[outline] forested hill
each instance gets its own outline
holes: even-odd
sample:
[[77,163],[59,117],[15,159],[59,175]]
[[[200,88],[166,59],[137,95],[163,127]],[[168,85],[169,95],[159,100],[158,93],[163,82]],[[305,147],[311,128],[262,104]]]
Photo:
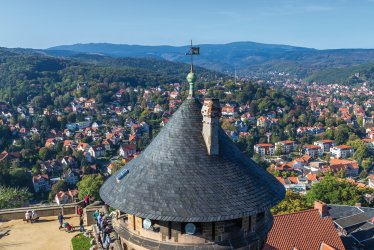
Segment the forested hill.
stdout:
[[[50,92],[62,93],[75,87],[78,82],[98,83],[117,82],[123,82],[131,86],[156,86],[169,83],[185,81],[185,77],[189,70],[189,65],[182,63],[172,62],[165,60],[150,58],[113,58],[97,55],[91,55],[77,54],[71,57],[55,57],[47,55],[43,52],[31,50],[0,48],[0,100],[8,100],[10,96],[18,100],[26,99],[29,96],[33,96],[44,90]],[[216,79],[224,76],[223,74],[211,71],[201,68],[195,68],[201,78],[206,79]]]
[[[202,55],[196,58],[196,64],[209,69],[224,72],[233,72],[235,68],[240,74],[252,74],[271,71],[286,72],[295,74],[301,78],[305,78],[328,69],[338,69],[347,68],[369,63],[374,63],[374,49],[341,49],[321,50],[299,47],[284,45],[278,45],[249,42],[236,42],[225,44],[200,44]],[[188,46],[149,46],[118,44],[99,43],[99,44],[92,43],[90,44],[80,44],[59,46],[48,49],[47,53],[71,54],[80,52],[89,53],[97,53],[117,57],[129,56],[132,57],[153,57],[166,59],[172,61],[187,62],[188,58],[183,54],[188,51]]]

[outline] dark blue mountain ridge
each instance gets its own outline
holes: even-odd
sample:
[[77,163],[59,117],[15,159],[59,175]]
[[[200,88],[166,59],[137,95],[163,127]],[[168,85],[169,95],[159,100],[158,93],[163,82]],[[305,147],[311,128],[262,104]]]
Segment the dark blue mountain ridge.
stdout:
[[[322,50],[286,45],[255,43],[257,42],[235,42],[226,44],[200,44],[202,55],[194,58],[197,65],[213,70],[224,72],[233,72],[236,68],[239,73],[258,72],[270,70],[285,71],[304,77],[321,70],[328,68],[336,68],[349,67],[374,62],[374,49],[336,49]],[[58,50],[61,56],[65,53],[94,53],[114,57],[152,57],[165,59],[171,61],[188,62],[189,58],[185,54],[188,50],[189,46],[168,46],[166,45],[158,46],[136,45],[101,43],[91,43],[87,44],[62,45],[50,48],[45,51],[50,54],[56,54]]]

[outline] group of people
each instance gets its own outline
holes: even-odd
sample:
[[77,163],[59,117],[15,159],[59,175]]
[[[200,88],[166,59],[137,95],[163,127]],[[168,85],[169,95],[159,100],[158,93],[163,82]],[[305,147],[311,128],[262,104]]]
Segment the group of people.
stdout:
[[106,215],[98,210],[96,210],[93,215],[95,219],[99,231],[97,235],[97,239],[102,248],[104,248],[104,244],[105,244],[106,250],[109,250],[110,249],[111,241],[110,234],[113,230],[113,228],[110,224],[109,216]]
[[[71,232],[75,229],[74,228],[70,223],[66,222],[64,224],[64,218],[61,212],[60,211],[58,217],[59,225],[59,229],[64,228],[67,232]],[[77,213],[79,216],[80,233],[85,231],[84,226],[83,213],[83,209],[80,205],[77,209]]]
[[27,211],[25,214],[25,219],[27,223],[30,222],[32,223],[37,221],[39,218],[39,217],[36,211],[34,210],[30,211]]

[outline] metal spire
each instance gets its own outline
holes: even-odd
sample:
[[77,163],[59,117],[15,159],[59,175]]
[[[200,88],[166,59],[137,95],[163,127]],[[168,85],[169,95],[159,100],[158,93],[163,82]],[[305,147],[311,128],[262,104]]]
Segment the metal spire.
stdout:
[[193,56],[195,55],[199,55],[199,47],[193,47],[192,41],[191,39],[191,44],[189,52],[186,53],[186,55],[190,55],[191,65],[190,72],[187,76],[187,78],[186,78],[189,84],[189,93],[188,98],[190,99],[194,97],[194,85],[196,80],[196,76],[194,72],[193,71]]

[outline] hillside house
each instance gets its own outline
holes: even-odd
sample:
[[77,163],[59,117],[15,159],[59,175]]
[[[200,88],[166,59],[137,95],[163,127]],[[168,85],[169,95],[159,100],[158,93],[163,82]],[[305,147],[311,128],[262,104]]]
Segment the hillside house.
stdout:
[[75,202],[78,198],[78,195],[79,191],[75,189],[73,190],[68,190],[67,192],[61,191],[56,194],[54,199],[57,204],[60,205],[71,203]]
[[315,145],[306,145],[302,148],[304,149],[304,153],[312,157],[313,158],[317,157],[322,156],[323,152],[323,151],[319,146]]
[[346,145],[339,145],[341,146],[336,146],[330,149],[331,155],[336,158],[338,159],[342,158],[343,159],[351,157],[354,153],[354,149],[350,146]]
[[340,171],[344,171],[346,177],[354,177],[358,176],[359,171],[359,167],[357,162],[353,160],[333,159],[330,160],[330,165],[326,168],[323,169],[324,172],[331,172],[336,173]]
[[275,149],[274,145],[272,144],[256,144],[254,147],[254,152],[262,156],[269,155],[274,155]]
[[51,187],[48,175],[39,175],[41,174],[34,176],[33,175],[32,180],[33,185],[35,193],[42,192],[47,192],[51,190]]
[[330,152],[330,148],[335,147],[335,145],[336,145],[334,140],[330,140],[326,139],[325,140],[321,140],[314,142],[314,145],[319,146],[322,150],[324,152]]
[[222,107],[221,112],[223,116],[234,116],[236,115],[236,111],[235,106],[225,105],[227,106]]
[[99,158],[105,156],[106,150],[104,145],[96,145],[98,146],[94,146],[90,147],[89,151],[88,151],[93,158]]
[[136,153],[136,145],[134,144],[124,144],[123,146],[122,144],[119,150],[119,155],[124,158],[126,158]]
[[283,153],[287,154],[296,151],[297,145],[296,141],[286,140],[284,141],[280,141],[275,143],[275,148],[281,148],[282,152]]

